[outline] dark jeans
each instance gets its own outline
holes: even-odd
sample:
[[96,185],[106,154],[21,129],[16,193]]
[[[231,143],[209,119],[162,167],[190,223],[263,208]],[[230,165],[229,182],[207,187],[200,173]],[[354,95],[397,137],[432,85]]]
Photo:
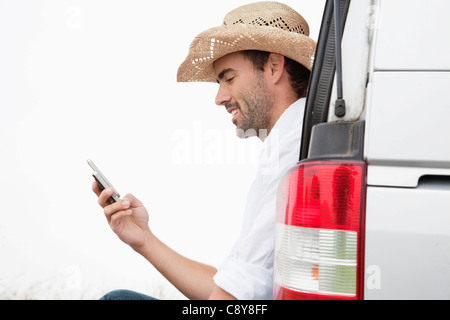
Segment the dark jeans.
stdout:
[[128,290],[115,290],[108,293],[99,299],[100,300],[159,300],[150,296],[132,291]]

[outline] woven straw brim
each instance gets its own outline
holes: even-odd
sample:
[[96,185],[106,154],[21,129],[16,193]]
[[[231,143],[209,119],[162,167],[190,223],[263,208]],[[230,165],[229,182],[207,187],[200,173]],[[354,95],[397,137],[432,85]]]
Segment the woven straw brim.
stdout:
[[190,47],[188,56],[178,69],[177,82],[216,82],[216,78],[213,70],[213,63],[218,59],[230,53],[246,50],[256,50],[277,53],[298,62],[310,70],[312,69],[313,61],[316,45],[315,41],[308,37],[302,34],[282,30],[278,28],[240,24],[235,25],[215,27],[203,32],[195,38]]

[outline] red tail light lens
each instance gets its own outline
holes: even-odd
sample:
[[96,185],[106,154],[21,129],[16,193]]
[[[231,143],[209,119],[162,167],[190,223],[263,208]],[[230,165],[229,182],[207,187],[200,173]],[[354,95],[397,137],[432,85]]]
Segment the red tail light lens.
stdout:
[[319,161],[300,163],[288,173],[280,184],[278,194],[275,255],[274,296],[277,299],[362,299],[363,279],[363,253],[365,182],[365,162],[343,162]]

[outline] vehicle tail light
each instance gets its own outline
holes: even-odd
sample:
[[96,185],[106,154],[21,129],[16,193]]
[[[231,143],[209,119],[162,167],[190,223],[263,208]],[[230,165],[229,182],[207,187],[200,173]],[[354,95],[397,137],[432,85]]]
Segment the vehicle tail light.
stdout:
[[363,288],[365,185],[366,166],[364,162],[315,161],[301,163],[291,169],[281,182],[278,193],[277,218],[275,238],[274,299],[363,299]]

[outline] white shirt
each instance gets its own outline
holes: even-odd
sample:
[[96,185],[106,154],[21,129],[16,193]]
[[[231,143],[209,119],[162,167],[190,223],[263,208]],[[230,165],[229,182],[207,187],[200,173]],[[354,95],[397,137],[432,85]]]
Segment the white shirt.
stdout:
[[275,229],[277,191],[280,180],[299,160],[301,138],[305,104],[304,98],[297,101],[286,110],[279,119],[264,142],[257,174],[249,192],[246,205],[244,219],[241,233],[230,254],[218,267],[218,271],[214,277],[215,284],[238,299],[247,300],[266,300],[273,299],[274,227]]

